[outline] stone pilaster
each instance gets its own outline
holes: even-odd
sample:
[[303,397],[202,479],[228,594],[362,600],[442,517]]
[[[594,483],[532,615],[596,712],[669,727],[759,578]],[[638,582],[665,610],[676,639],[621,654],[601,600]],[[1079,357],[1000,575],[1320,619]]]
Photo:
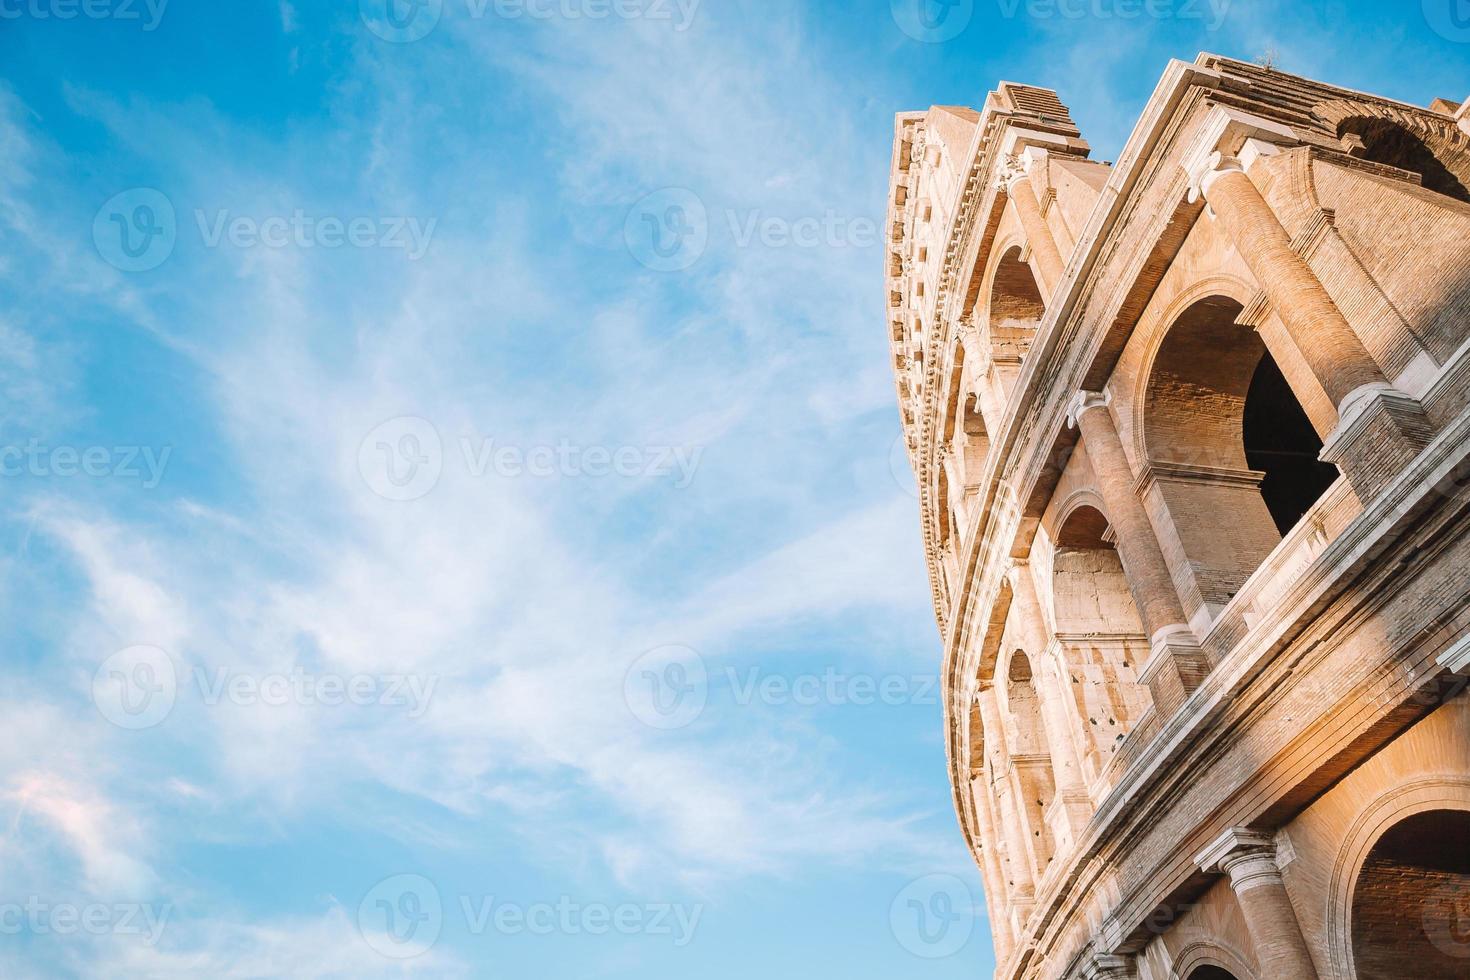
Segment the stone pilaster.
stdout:
[[1269,836],[1241,828],[1234,828],[1227,831],[1195,859],[1202,871],[1228,875],[1251,937],[1263,976],[1278,980],[1318,980],[1318,975],[1289,897],[1276,859],[1274,842]]
[[1151,689],[1157,715],[1164,721],[1173,716],[1210,671],[1208,662],[1190,626],[1154,529],[1140,498],[1134,491],[1134,479],[1104,394],[1082,392],[1074,399],[1068,419],[1079,428],[1112,524],[1119,555],[1142,621],[1151,638],[1151,653],[1140,678]]

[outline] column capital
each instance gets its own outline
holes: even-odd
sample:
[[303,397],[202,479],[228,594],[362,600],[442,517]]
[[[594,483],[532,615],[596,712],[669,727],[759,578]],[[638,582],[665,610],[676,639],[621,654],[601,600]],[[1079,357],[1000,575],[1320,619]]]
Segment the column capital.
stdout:
[[1016,184],[1027,177],[1030,168],[1028,159],[1023,155],[1006,155],[1002,159],[997,176],[997,188],[1005,194],[1011,195]]
[[1136,974],[1132,958],[1116,954],[1094,954],[1083,964],[1080,975],[1083,980],[1133,980]]
[[1228,173],[1245,173],[1245,167],[1238,157],[1215,151],[1197,162],[1189,171],[1189,184],[1188,199],[1190,203],[1195,203],[1208,196],[1209,191],[1216,180]]
[[[1190,202],[1194,203],[1207,188],[1205,179],[1216,169],[1211,157],[1234,160],[1237,154],[1248,157],[1241,166],[1242,170],[1267,147],[1282,143],[1295,144],[1300,142],[1294,130],[1287,125],[1231,107],[1216,105],[1208,113],[1197,131],[1193,145],[1180,162],[1190,180]],[[1244,148],[1247,142],[1254,144],[1254,149]]]
[[1230,828],[1196,857],[1196,864],[1207,873],[1229,875],[1233,888],[1237,893],[1261,885],[1279,885],[1282,881],[1281,872],[1277,863],[1274,839],[1270,835],[1244,828]]
[[1090,410],[1100,408],[1107,408],[1111,402],[1111,394],[1106,391],[1100,392],[1078,391],[1069,402],[1067,410],[1068,428],[1076,428],[1082,415]]

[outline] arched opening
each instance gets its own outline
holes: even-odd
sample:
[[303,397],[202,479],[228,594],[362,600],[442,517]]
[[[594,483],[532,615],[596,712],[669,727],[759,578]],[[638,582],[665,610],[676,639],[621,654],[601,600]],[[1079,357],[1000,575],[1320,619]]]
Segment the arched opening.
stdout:
[[1470,190],[1462,179],[1447,166],[1421,137],[1406,127],[1390,120],[1377,118],[1359,118],[1347,121],[1341,128],[1340,136],[1354,138],[1362,145],[1355,149],[1354,155],[1372,162],[1388,165],[1420,175],[1425,188],[1470,204]]
[[1007,396],[1012,389],[1020,368],[1045,314],[1045,306],[1040,288],[1028,263],[1023,260],[1021,246],[1015,245],[1006,250],[999,259],[993,277],[989,299],[989,316],[984,326],[999,389]]
[[989,447],[988,434],[980,410],[978,397],[967,379],[965,345],[959,342],[955,348],[945,407],[943,435],[944,465],[948,478],[950,508],[955,512],[948,534],[952,536],[956,548],[973,521],[970,504],[978,494]]
[[1172,519],[1160,533],[1176,537],[1164,549],[1191,617],[1205,609],[1212,619],[1337,478],[1336,468],[1316,462],[1322,446],[1302,407],[1258,333],[1237,323],[1242,304],[1216,295],[1192,304],[1172,325],[1156,355],[1148,380],[1145,402],[1144,439],[1152,477],[1145,486],[1151,508],[1165,510]]
[[1057,640],[1061,645],[1078,714],[1087,735],[1082,744],[1084,776],[1090,781],[1097,778],[1151,702],[1147,688],[1138,682],[1138,667],[1147,657],[1147,639],[1119,555],[1110,539],[1108,519],[1093,506],[1081,505],[1068,514],[1056,537],[1052,565],[1052,601]]
[[998,263],[992,287],[990,307],[990,325],[993,335],[997,330],[1035,331],[1046,313],[1041,291],[1030,267],[1022,258],[1022,248],[1018,245],[1007,250]]
[[1462,980],[1470,975],[1470,831],[1470,810],[1431,810],[1408,817],[1385,832],[1371,850],[1357,878],[1351,909],[1352,948],[1358,980],[1395,980],[1411,974],[1418,980]]
[[1008,666],[1006,691],[1007,737],[1011,759],[1020,783],[1021,801],[1030,835],[1037,880],[1041,877],[1054,854],[1054,846],[1045,816],[1056,792],[1047,732],[1044,724],[1029,657],[1019,649],[1013,653]]
[[1198,968],[1189,975],[1188,980],[1239,980],[1231,972],[1223,968],[1211,965],[1206,965]]
[[1334,465],[1320,461],[1322,442],[1275,361],[1267,351],[1263,356],[1251,382],[1245,404],[1243,420],[1243,439],[1248,469],[1263,473],[1261,494],[1279,532],[1284,535],[1293,528],[1338,478],[1339,473]]

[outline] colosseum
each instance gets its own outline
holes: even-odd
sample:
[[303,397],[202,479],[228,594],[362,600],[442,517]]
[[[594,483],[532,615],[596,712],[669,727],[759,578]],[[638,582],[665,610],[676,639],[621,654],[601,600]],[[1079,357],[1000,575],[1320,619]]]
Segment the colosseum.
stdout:
[[1470,341],[1470,100],[1409,105],[1218,56],[1170,64],[1115,164],[1098,162],[1054,90],[1002,82],[980,110],[940,105],[896,118],[886,239],[887,317],[905,439],[920,490],[922,530],[942,646],[947,756],[959,823],[982,878],[1000,977],[1165,980],[1446,980],[1470,977]]

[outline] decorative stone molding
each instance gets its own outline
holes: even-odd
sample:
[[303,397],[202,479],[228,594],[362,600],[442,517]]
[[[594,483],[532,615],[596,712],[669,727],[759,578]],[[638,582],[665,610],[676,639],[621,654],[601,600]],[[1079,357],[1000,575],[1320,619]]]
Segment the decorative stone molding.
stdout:
[[1205,873],[1227,874],[1237,894],[1261,886],[1282,884],[1281,870],[1277,863],[1274,837],[1242,828],[1230,828],[1196,857],[1196,862]]
[[1296,145],[1301,142],[1295,131],[1287,125],[1227,106],[1215,106],[1200,127],[1194,145],[1181,161],[1181,165],[1189,176],[1189,200],[1193,204],[1208,192],[1209,184],[1221,174],[1233,170],[1243,172],[1259,157],[1275,151],[1275,144]]
[[1470,634],[1467,634],[1437,658],[1437,663],[1452,673],[1464,675],[1470,675]]
[[1137,975],[1133,958],[1112,954],[1094,954],[1083,966],[1080,974],[1081,980],[1135,980]]
[[1110,392],[1105,390],[1101,392],[1078,391],[1073,397],[1069,403],[1067,410],[1067,422],[1069,430],[1077,428],[1080,418],[1085,412],[1099,408],[1106,408],[1110,406],[1112,400]]

